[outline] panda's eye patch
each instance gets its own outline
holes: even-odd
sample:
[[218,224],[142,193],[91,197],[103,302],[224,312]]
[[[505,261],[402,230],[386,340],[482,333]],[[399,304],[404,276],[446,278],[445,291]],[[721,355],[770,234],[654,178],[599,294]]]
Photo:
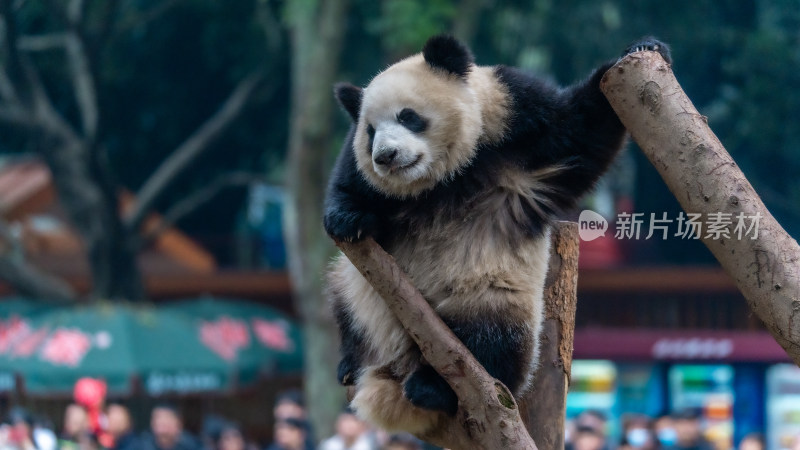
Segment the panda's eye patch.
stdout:
[[368,135],[369,139],[368,149],[367,150],[370,155],[372,154],[372,150],[375,133],[375,131],[374,127],[370,124],[368,124],[367,127],[366,131]]
[[415,133],[420,133],[426,130],[428,125],[427,120],[423,118],[412,109],[408,108],[404,108],[397,116],[397,121],[406,128]]

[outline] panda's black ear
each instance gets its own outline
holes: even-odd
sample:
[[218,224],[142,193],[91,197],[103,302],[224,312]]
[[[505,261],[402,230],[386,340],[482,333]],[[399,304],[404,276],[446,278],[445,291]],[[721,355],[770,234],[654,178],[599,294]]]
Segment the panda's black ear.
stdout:
[[445,70],[446,72],[454,74],[462,78],[466,78],[474,61],[474,59],[469,49],[454,37],[447,35],[437,35],[429,39],[423,47],[423,55],[426,62],[433,68]]
[[337,83],[334,87],[335,96],[339,103],[350,116],[354,122],[358,122],[359,113],[361,105],[362,95],[362,89],[349,83]]

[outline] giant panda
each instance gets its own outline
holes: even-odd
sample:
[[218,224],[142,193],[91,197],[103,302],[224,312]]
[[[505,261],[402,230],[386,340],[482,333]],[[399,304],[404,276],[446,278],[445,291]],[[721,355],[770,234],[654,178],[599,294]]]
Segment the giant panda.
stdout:
[[[538,357],[538,340],[543,314],[542,296],[549,255],[549,229],[557,215],[570,208],[595,184],[622,146],[626,131],[599,88],[600,79],[615,61],[600,66],[587,80],[562,89],[512,66],[476,66],[470,50],[452,36],[435,36],[428,40],[421,53],[402,60],[375,76],[365,88],[339,83],[333,91],[353,123],[334,168],[325,198],[324,227],[332,238],[354,242],[371,236],[390,253],[438,314],[492,376],[504,383],[517,397],[529,387]],[[339,383],[356,387],[351,405],[360,416],[387,430],[404,430],[421,436],[457,411],[458,400],[449,385],[421,357],[419,350],[384,302],[346,257],[340,255],[332,264],[327,276],[327,292],[340,330],[342,359],[338,367]],[[631,45],[623,54],[646,49],[658,51],[671,63],[668,46],[652,38],[645,38]]]

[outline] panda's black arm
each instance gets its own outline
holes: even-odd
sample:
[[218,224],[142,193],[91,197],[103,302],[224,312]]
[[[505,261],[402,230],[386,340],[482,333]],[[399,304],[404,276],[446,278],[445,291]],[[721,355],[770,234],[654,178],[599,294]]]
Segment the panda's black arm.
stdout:
[[[501,66],[496,71],[499,80],[507,85],[512,97],[513,113],[509,125],[512,156],[520,161],[531,171],[549,167],[556,167],[545,180],[551,187],[544,193],[551,201],[543,209],[565,210],[573,207],[579,198],[593,187],[611,163],[623,145],[626,130],[599,88],[600,82],[605,72],[615,64],[617,60],[606,63],[595,70],[589,78],[566,89],[559,90],[540,80],[517,69]],[[659,52],[667,62],[671,63],[670,49],[667,45],[651,37],[645,37],[633,43],[623,52],[623,56],[641,50],[654,50]]]
[[368,184],[358,171],[352,148],[353,130],[351,129],[334,167],[328,186],[324,206],[324,228],[331,237],[338,240],[353,241],[360,240],[368,236],[378,240],[378,232],[392,202]]
[[509,123],[506,148],[511,158],[531,172],[548,168],[559,168],[543,179],[552,188],[545,192],[550,202],[542,207],[552,210],[563,210],[574,206],[578,198],[591,188],[606,169],[622,145],[625,129],[599,89],[599,83],[604,72],[610,67],[611,62],[596,70],[588,80],[561,91],[547,82],[512,67],[499,66],[496,70],[499,80],[507,85],[512,98],[512,115]]

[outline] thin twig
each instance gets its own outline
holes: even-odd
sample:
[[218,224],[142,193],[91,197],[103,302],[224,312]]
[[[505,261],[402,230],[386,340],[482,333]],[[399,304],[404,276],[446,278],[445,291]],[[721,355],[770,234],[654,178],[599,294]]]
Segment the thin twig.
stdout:
[[145,182],[137,195],[137,202],[125,219],[125,225],[128,230],[138,230],[144,219],[167,188],[203,153],[210,148],[213,144],[241,114],[247,105],[249,99],[264,79],[265,73],[261,70],[252,73],[240,82],[216,113],[212,116],[168,157]]
[[150,245],[165,231],[174,225],[184,217],[210,201],[225,189],[233,187],[250,185],[254,183],[267,181],[264,175],[245,172],[232,172],[220,176],[199,190],[170,207],[153,230],[148,231],[141,241],[141,246],[146,247]]

